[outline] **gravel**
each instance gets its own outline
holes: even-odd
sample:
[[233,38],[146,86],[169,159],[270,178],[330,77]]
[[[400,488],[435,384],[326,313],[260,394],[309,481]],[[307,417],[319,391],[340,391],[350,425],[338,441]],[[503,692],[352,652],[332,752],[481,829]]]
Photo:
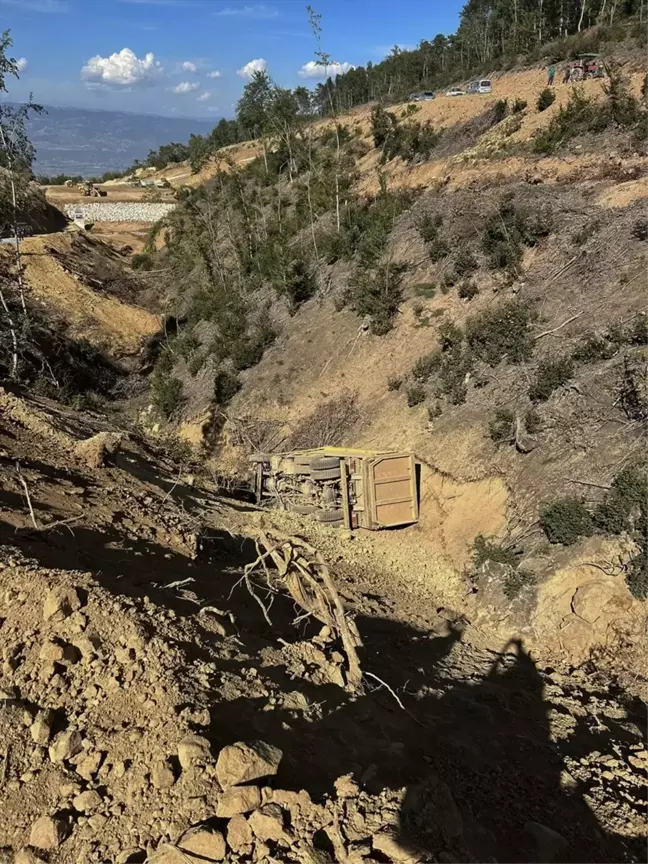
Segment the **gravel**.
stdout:
[[165,217],[176,205],[171,203],[116,202],[110,203],[89,202],[81,204],[67,204],[65,208],[66,215],[70,218],[82,218],[94,222],[121,222],[140,221],[153,223]]

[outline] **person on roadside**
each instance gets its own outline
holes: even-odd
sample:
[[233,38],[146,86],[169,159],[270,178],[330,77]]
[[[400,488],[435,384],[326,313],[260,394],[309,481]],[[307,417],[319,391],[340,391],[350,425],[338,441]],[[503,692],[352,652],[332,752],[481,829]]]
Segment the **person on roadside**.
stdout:
[[555,74],[556,70],[554,65],[552,64],[548,69],[548,78],[547,85],[549,86],[553,86],[554,82]]
[[570,83],[571,73],[571,67],[568,63],[565,67],[563,79],[562,84],[566,84]]

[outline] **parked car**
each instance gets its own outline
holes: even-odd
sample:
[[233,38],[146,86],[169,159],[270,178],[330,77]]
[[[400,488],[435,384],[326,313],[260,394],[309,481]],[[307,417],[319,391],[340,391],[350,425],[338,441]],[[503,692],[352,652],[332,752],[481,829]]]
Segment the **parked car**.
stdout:
[[446,96],[453,97],[465,95],[465,91],[462,89],[458,88],[454,88],[452,89],[451,89],[446,92]]
[[411,102],[432,101],[435,97],[435,93],[431,91],[424,91],[410,94],[407,101]]
[[468,86],[467,90],[468,94],[490,94],[492,91],[492,82],[488,79],[482,79],[471,82]]

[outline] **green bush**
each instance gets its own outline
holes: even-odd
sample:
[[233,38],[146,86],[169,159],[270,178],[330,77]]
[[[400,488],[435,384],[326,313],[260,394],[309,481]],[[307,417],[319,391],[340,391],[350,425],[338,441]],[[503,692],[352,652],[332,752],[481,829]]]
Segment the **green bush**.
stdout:
[[552,88],[546,87],[539,94],[536,104],[537,112],[543,112],[554,103],[556,98],[555,92]]
[[151,383],[151,395],[153,404],[158,411],[167,419],[177,411],[183,402],[183,387],[182,383],[178,378],[156,370]]
[[362,316],[369,316],[371,321],[371,331],[376,335],[383,335],[392,329],[394,318],[403,299],[402,282],[403,266],[387,263],[378,267],[375,271],[363,270],[357,270],[355,274],[349,281],[349,290],[348,295],[352,308]]
[[406,392],[407,404],[410,408],[420,404],[426,399],[426,393],[424,387],[420,384],[416,383],[409,386]]
[[534,246],[540,238],[548,235],[554,226],[550,208],[545,208],[530,213],[527,209],[515,205],[511,198],[504,198],[497,209],[486,221],[482,241],[482,249],[489,259],[491,268],[507,270],[512,275],[517,276],[521,266],[524,246]]
[[219,405],[226,405],[240,389],[241,384],[237,376],[228,371],[222,370],[216,374],[214,382],[214,396],[215,402]]
[[291,262],[285,274],[285,279],[279,284],[279,293],[284,295],[287,299],[290,313],[295,314],[299,307],[316,293],[317,285],[314,275],[308,263],[302,257]]
[[423,297],[430,299],[434,298],[436,294],[436,287],[435,283],[418,283],[413,285],[411,289],[416,296]]
[[495,411],[494,417],[489,424],[489,435],[492,440],[498,444],[503,443],[511,443],[514,437],[515,413],[510,409],[503,408]]
[[154,265],[151,256],[146,253],[137,253],[132,256],[131,265],[134,270],[141,270],[148,271],[152,269]]
[[572,357],[564,357],[553,360],[545,360],[540,363],[536,372],[535,379],[529,389],[529,397],[532,402],[546,401],[554,391],[565,384],[572,378],[574,371]]
[[610,338],[608,334],[599,334],[592,332],[583,335],[580,343],[573,351],[571,357],[575,362],[586,363],[595,362],[609,359],[615,355],[619,349],[619,343]]
[[439,326],[438,331],[439,344],[442,352],[451,351],[461,346],[464,338],[464,334],[460,327],[450,320],[442,322]]
[[479,292],[477,285],[473,282],[469,280],[465,280],[459,287],[458,291],[458,295],[461,299],[465,299],[470,300],[476,296]]
[[536,316],[529,304],[518,299],[511,299],[499,303],[474,316],[469,317],[466,324],[466,339],[475,356],[494,367],[505,358],[512,363],[520,362],[529,358],[533,352],[534,341],[531,335],[531,329]]
[[450,246],[444,238],[437,236],[428,246],[428,252],[430,259],[434,262],[436,262],[447,256],[450,252]]
[[594,519],[597,529],[604,533],[613,534],[618,534],[624,531],[631,531],[637,528],[642,528],[645,521],[648,504],[648,475],[645,464],[641,463],[628,466],[621,470],[614,479],[603,501],[595,510]]
[[641,241],[644,241],[648,239],[648,218],[644,217],[639,217],[633,224],[631,232],[632,237]]
[[503,120],[507,116],[509,109],[508,102],[506,99],[496,101],[491,110],[491,119],[492,125],[495,125]]
[[551,543],[559,543],[565,545],[570,545],[576,542],[581,536],[590,536],[594,531],[594,524],[591,516],[581,500],[570,497],[566,497],[557,500],[546,506],[541,510],[539,524]]
[[571,93],[568,102],[559,108],[558,112],[551,120],[549,125],[539,130],[533,141],[533,150],[543,155],[551,155],[562,145],[575,137],[604,128],[605,124],[599,107],[587,97],[581,89],[574,88]]
[[397,391],[402,387],[403,379],[399,377],[390,377],[387,383],[387,387],[388,391],[392,392]]
[[488,561],[504,564],[513,567],[517,567],[518,559],[514,552],[509,548],[501,544],[492,542],[480,533],[475,538],[472,551],[474,564],[477,569],[483,564]]
[[637,555],[633,556],[630,560],[626,576],[626,582],[630,591],[635,598],[640,600],[644,600],[648,598],[648,555],[646,545],[643,545]]
[[644,345],[648,344],[648,316],[644,313],[640,313],[628,328],[624,336],[626,341],[632,345]]
[[441,363],[441,357],[438,352],[434,352],[419,358],[415,363],[412,369],[412,376],[415,380],[423,383],[427,382],[432,375],[439,367]]
[[443,223],[443,216],[439,214],[432,215],[434,214],[425,213],[417,223],[417,228],[424,242],[433,242],[437,237],[440,229]]
[[459,277],[470,275],[478,268],[478,262],[471,250],[463,247],[457,254],[455,258],[454,268],[455,274]]

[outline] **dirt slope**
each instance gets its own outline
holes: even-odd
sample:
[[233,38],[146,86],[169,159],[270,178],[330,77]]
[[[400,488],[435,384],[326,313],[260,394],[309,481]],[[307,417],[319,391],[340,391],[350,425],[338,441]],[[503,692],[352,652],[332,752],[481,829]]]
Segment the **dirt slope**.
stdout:
[[[458,860],[638,861],[645,827],[640,799],[647,757],[640,740],[641,706],[629,692],[622,696],[591,666],[570,672],[535,660],[515,641],[494,652],[472,641],[465,621],[433,601],[407,600],[393,579],[375,589],[381,557],[325,531],[320,538],[345,601],[355,616],[363,640],[364,690],[354,696],[343,690],[344,660],[326,633],[296,617],[292,605],[275,596],[270,627],[240,582],[242,566],[257,554],[245,537],[258,520],[249,507],[220,499],[209,482],[191,477],[131,436],[100,466],[96,449],[78,443],[96,433],[119,434],[104,421],[41,400],[29,401],[3,393],[0,427],[0,639],[2,654],[0,844],[7,860],[152,861],[360,862]],[[276,524],[296,530],[312,530],[285,514]],[[37,528],[28,514],[26,485]]]
[[116,255],[112,248],[81,234],[60,233],[27,238],[21,243],[29,296],[43,308],[52,321],[64,327],[71,339],[83,339],[112,357],[117,358],[138,353],[144,341],[160,329],[157,317],[135,305],[137,289],[133,279],[129,285],[126,273],[126,259]]

